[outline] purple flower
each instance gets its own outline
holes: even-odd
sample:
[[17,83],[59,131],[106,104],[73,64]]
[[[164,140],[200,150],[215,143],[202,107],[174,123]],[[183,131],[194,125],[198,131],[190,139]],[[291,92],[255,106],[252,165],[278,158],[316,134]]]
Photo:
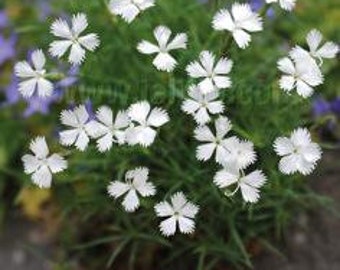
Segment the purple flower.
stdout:
[[36,113],[40,113],[45,115],[49,113],[51,104],[52,104],[59,101],[62,97],[62,90],[55,90],[52,95],[52,96],[43,98],[36,95],[26,99],[27,104],[27,108],[25,110],[23,114],[24,117],[29,117],[34,114]]
[[[264,0],[250,0],[249,4],[253,8],[251,9],[257,12],[261,10],[264,6],[265,5]],[[274,16],[274,12],[272,8],[271,8],[267,11],[267,15],[269,18],[273,18]]]
[[313,113],[315,117],[319,117],[329,113],[331,112],[331,107],[329,102],[324,99],[324,98],[320,96],[321,97],[317,97],[313,102]]
[[318,97],[314,100],[313,105],[313,113],[315,117],[318,117],[329,114],[334,114],[338,116],[340,116],[340,97],[335,98],[334,100],[330,101],[325,100],[323,97]]
[[8,39],[5,39],[1,34],[0,37],[0,66],[10,59],[12,59],[16,54],[15,47],[16,41],[16,37],[17,36],[13,35]]
[[[78,82],[78,78],[79,68],[78,66],[71,66],[67,72],[66,77],[58,82],[57,84],[56,82],[56,87],[65,88],[63,89],[68,88],[74,85]],[[65,69],[62,67],[60,67],[60,69]]]
[[8,26],[8,17],[5,11],[6,10],[0,10],[0,29],[2,29]]
[[331,106],[331,111],[339,116],[340,116],[340,97],[338,97],[332,101],[331,100],[330,108]]
[[262,0],[251,0],[250,3],[251,6],[253,10],[257,11],[261,9],[263,6]]
[[4,89],[5,97],[6,101],[2,104],[1,105],[3,106],[16,104],[20,99],[20,94],[18,90],[18,82],[17,78],[13,73],[12,78],[10,84]]
[[96,115],[93,109],[93,105],[91,100],[89,99],[87,99],[85,103],[85,107],[89,115],[89,121],[96,119]]
[[39,16],[40,21],[46,21],[47,18],[52,14],[52,10],[50,1],[48,0],[37,0],[37,4]]

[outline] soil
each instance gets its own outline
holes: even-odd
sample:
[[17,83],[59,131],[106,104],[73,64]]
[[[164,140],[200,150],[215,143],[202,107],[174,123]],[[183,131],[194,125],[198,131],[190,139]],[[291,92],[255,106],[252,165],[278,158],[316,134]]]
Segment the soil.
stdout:
[[[280,249],[283,255],[281,256],[266,252],[255,259],[254,265],[254,269],[263,270],[340,270],[340,217],[333,213],[324,209],[319,209],[311,213],[298,216],[295,222],[287,232],[284,238],[284,246]],[[328,153],[323,159],[321,166],[322,170],[319,174],[311,178],[313,188],[320,194],[327,195],[333,199],[336,212],[340,210],[340,166],[339,153]]]
[[35,224],[32,224],[25,220],[23,220],[19,217],[13,217],[13,220],[8,221],[0,236],[0,270],[51,270],[52,268],[47,259],[48,257],[48,250],[49,244],[42,240],[43,231]]
[[[311,213],[298,215],[292,227],[288,229],[280,248],[282,255],[278,255],[271,252],[264,252],[254,259],[254,270],[340,270],[340,218],[324,209],[320,209]],[[51,270],[52,266],[47,259],[49,256],[49,248],[50,244],[42,238],[43,233],[40,228],[17,217],[8,222],[7,226],[0,236],[0,270]],[[319,193],[333,198],[335,207],[340,210],[340,168],[339,153],[329,153],[324,156],[321,166],[322,170],[319,174],[312,177],[310,181],[314,189]]]

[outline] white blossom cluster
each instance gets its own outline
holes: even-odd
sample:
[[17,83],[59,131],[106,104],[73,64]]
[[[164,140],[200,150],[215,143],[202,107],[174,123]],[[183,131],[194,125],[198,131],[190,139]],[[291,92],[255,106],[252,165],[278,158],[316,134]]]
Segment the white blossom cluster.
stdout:
[[[72,16],[71,25],[63,19],[57,19],[51,26],[51,33],[61,40],[53,41],[50,45],[49,52],[53,57],[62,58],[69,50],[68,62],[73,65],[80,65],[85,60],[86,50],[93,52],[99,46],[100,42],[98,36],[94,33],[83,35],[82,34],[88,26],[87,16],[81,12]],[[31,97],[35,94],[44,98],[52,96],[54,87],[50,78],[52,74],[45,68],[46,64],[46,58],[44,53],[41,49],[37,49],[31,54],[30,63],[27,61],[18,62],[14,67],[16,76],[20,79],[19,88],[19,92],[26,98]]]
[[[214,178],[214,184],[225,191],[226,196],[234,195],[238,189],[241,189],[242,197],[245,202],[256,203],[260,197],[259,194],[259,188],[265,184],[266,178],[262,171],[257,170],[245,176],[245,169],[256,162],[256,154],[254,150],[254,146],[252,142],[242,140],[235,136],[231,136],[229,133],[231,132],[232,126],[228,118],[224,116],[219,116],[214,122],[214,131],[206,125],[197,127],[194,132],[196,140],[202,143],[197,147],[196,154],[197,159],[205,162],[213,157],[216,162],[223,167],[221,171],[217,172]],[[236,185],[235,190],[230,193],[229,188],[234,185]]]
[[140,145],[144,147],[149,147],[154,141],[157,134],[157,129],[169,121],[169,117],[167,112],[160,108],[151,108],[150,104],[146,101],[142,101],[131,105],[126,111],[119,111],[115,117],[113,111],[107,106],[102,106],[97,110],[95,119],[90,119],[90,116],[86,109],[85,105],[81,105],[72,110],[64,110],[61,114],[61,123],[67,127],[67,130],[60,132],[60,143],[65,146],[69,146],[74,145],[79,151],[85,151],[91,139],[96,140],[97,151],[104,152],[111,150],[113,144],[121,145],[125,144],[132,145]]
[[321,46],[323,36],[318,30],[314,29],[308,33],[306,39],[309,49],[308,51],[299,46],[296,46],[290,50],[288,57],[284,57],[278,61],[278,68],[283,74],[279,83],[281,89],[286,92],[289,93],[295,89],[298,95],[302,96],[304,98],[310,97],[314,92],[314,87],[321,85],[324,81],[324,78],[320,68],[323,62],[323,59],[328,59],[335,58],[339,50],[339,46],[332,42],[326,42]]
[[[257,156],[253,142],[237,137],[233,131],[231,121],[224,115],[226,107],[219,98],[221,91],[232,86],[230,75],[234,62],[225,56],[218,57],[208,50],[203,50],[197,59],[187,65],[186,72],[195,82],[187,91],[188,97],[182,103],[181,109],[187,114],[192,116],[197,125],[193,133],[197,141],[196,158],[202,162],[215,161],[221,168],[213,178],[213,182],[228,197],[235,195],[239,189],[244,202],[255,203],[260,199],[260,190],[268,180],[262,170],[249,168],[255,166]],[[115,146],[123,145],[149,147],[154,143],[159,128],[171,120],[165,109],[157,107],[152,108],[148,101],[141,101],[131,105],[125,110],[115,112],[108,106],[102,106],[97,109],[95,116],[91,116],[84,105],[62,111],[60,117],[61,124],[65,127],[60,133],[60,144],[67,147],[73,146],[80,151],[86,151],[92,139],[99,152],[108,152]],[[290,52],[288,57],[278,60],[278,68],[284,73],[280,80],[280,87],[289,94],[294,88],[300,96],[307,97],[313,94],[313,87],[320,85],[324,81],[320,66],[324,58],[334,58],[338,52],[338,46],[330,41],[321,46],[322,34],[316,30],[312,30],[307,37],[308,51],[296,45]],[[52,56],[61,58],[68,54],[67,60],[71,64],[80,65],[85,59],[87,51],[93,52],[99,45],[99,37],[93,33],[82,35],[88,26],[86,15],[81,13],[73,16],[70,23],[62,19],[56,20],[51,27],[51,33],[59,39],[50,44],[49,52]],[[274,143],[274,150],[280,156],[279,169],[284,174],[300,173],[306,175],[312,172],[321,156],[321,149],[316,143],[312,142],[311,135],[306,128],[296,128],[289,137],[278,137]],[[233,3],[231,8],[218,11],[212,20],[212,27],[217,31],[228,31],[239,48],[244,49],[250,45],[252,33],[264,30],[262,18],[247,4]],[[195,218],[200,208],[188,200],[182,191],[178,191],[165,200],[155,205],[154,209],[158,217],[165,218],[159,225],[161,233],[165,236],[172,236],[178,231],[185,234],[193,233],[195,229]],[[64,171],[67,167],[67,162],[61,154],[50,154],[45,137],[38,137],[31,142],[30,149],[33,154],[23,155],[24,171],[31,176],[33,183],[42,188],[51,188],[53,174]],[[153,32],[156,44],[143,40],[137,45],[138,52],[149,55],[154,54],[153,64],[158,71],[172,72],[179,63],[170,52],[176,50],[185,50],[188,46],[188,35],[184,33],[173,34],[167,26],[161,25],[155,28]],[[142,204],[141,198],[155,196],[157,187],[149,180],[149,169],[145,167],[138,167],[126,172],[124,180],[113,180],[108,187],[108,194],[115,199],[123,197],[122,206],[128,212],[135,212]],[[42,50],[37,50],[32,53],[30,62],[24,61],[16,64],[15,69],[17,76],[21,79],[19,90],[26,98],[36,93],[42,97],[50,96],[53,91],[53,84],[49,79],[49,74],[45,68],[46,60]],[[111,0],[108,7],[112,14],[120,16],[130,24],[139,14],[156,5],[154,0]],[[266,0],[267,4],[278,2],[284,10],[293,10],[296,0]]]
[[[131,105],[127,111],[119,111],[114,119],[112,110],[108,106],[103,106],[98,109],[95,119],[91,119],[85,105],[81,105],[71,110],[63,110],[60,117],[61,123],[68,128],[60,132],[60,144],[64,146],[70,146],[74,145],[79,151],[85,151],[91,139],[96,140],[97,149],[101,152],[109,151],[112,147],[114,143],[118,145],[126,144],[130,145],[134,145],[138,144],[144,147],[149,147],[154,141],[158,131],[154,130],[169,122],[169,117],[166,111],[160,108],[155,108],[151,110],[150,103],[143,101]],[[45,138],[38,138],[32,141],[30,148],[35,155],[35,158],[24,156],[23,160],[25,167],[25,171],[30,174],[40,168],[40,163],[38,164],[37,160],[46,166],[43,171],[47,173],[47,169],[51,163],[47,160],[48,150]],[[52,173],[60,172],[66,168],[66,163],[63,163],[60,169],[50,169],[48,178],[42,173],[32,175],[32,181],[42,187],[51,187],[51,181]],[[61,159],[61,155],[56,155]]]

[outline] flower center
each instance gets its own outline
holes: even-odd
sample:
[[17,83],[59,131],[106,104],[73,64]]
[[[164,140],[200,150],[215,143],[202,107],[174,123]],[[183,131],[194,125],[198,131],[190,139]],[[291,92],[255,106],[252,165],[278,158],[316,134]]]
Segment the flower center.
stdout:
[[301,150],[301,148],[297,146],[293,149],[293,153],[296,154],[300,154]]
[[201,104],[201,105],[203,108],[207,108],[208,104],[206,101],[202,101]]
[[220,143],[221,145],[221,140],[222,142],[221,138],[216,137],[215,140],[215,144],[219,145]]
[[160,49],[160,53],[167,54],[168,52],[167,48],[165,46],[161,46]]
[[39,78],[44,78],[45,74],[46,74],[46,70],[44,69],[40,70],[36,70],[35,72],[36,76],[36,78],[41,79]]

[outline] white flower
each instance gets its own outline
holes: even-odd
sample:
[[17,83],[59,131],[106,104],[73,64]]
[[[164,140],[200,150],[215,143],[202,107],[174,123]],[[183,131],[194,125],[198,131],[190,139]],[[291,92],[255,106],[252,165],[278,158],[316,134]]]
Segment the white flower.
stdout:
[[147,181],[149,172],[148,168],[140,167],[133,170],[128,171],[125,175],[125,182],[118,181],[114,181],[109,184],[108,191],[109,195],[116,199],[126,194],[122,204],[124,208],[127,212],[133,212],[138,209],[140,205],[140,201],[138,195],[138,194],[142,197],[147,197],[155,195],[156,190],[153,184]]
[[307,175],[311,173],[314,169],[318,160],[321,158],[322,153],[321,149],[318,144],[311,141],[311,136],[308,130],[304,128],[298,128],[292,132],[290,138],[284,137],[280,137],[275,140],[274,144],[274,148],[276,152],[279,156],[284,157],[280,160],[279,167],[280,171],[285,174],[292,174],[298,172],[302,173],[303,175]]
[[61,121],[63,125],[70,127],[70,129],[60,132],[60,143],[65,146],[75,145],[78,150],[84,151],[87,147],[90,140],[88,136],[95,132],[94,121],[90,121],[90,117],[84,105],[80,105],[73,110],[66,110],[62,111],[61,116]]
[[218,164],[223,164],[229,155],[229,151],[225,147],[226,144],[228,144],[229,138],[224,138],[231,129],[233,127],[227,117],[221,116],[215,120],[215,126],[216,134],[215,136],[208,126],[202,126],[195,128],[194,135],[197,140],[205,143],[197,147],[196,154],[197,159],[201,161],[206,161],[210,159],[215,151],[216,151],[215,159]]
[[29,154],[23,155],[22,159],[24,166],[25,173],[31,175],[33,183],[42,188],[50,188],[52,180],[52,174],[60,172],[67,168],[67,162],[64,158],[57,154],[49,155],[49,150],[44,137],[38,137],[30,143],[30,149],[34,155]]
[[162,234],[167,237],[175,234],[177,229],[177,223],[181,233],[186,234],[190,234],[194,232],[195,228],[195,224],[194,219],[199,210],[198,206],[188,201],[185,196],[182,192],[176,192],[171,198],[171,205],[166,201],[160,202],[155,206],[155,210],[158,217],[169,217],[160,223],[160,229]]
[[202,51],[200,54],[200,60],[191,63],[187,66],[186,70],[190,77],[197,78],[205,78],[198,85],[203,93],[208,93],[218,89],[228,88],[232,85],[230,79],[227,75],[231,70],[233,63],[232,61],[226,58],[222,58],[215,64],[215,56],[211,52],[207,51]]
[[229,155],[226,155],[222,163],[222,165],[226,166],[230,166],[234,167],[238,169],[244,169],[255,162],[257,158],[256,153],[254,150],[254,145],[252,142],[248,141],[243,141],[234,136],[224,142],[223,146],[227,150],[228,154]]
[[293,59],[295,59],[299,60],[309,56],[321,61],[322,64],[322,58],[328,59],[335,58],[337,54],[339,51],[339,46],[336,44],[332,42],[328,42],[324,43],[321,47],[321,44],[323,37],[321,33],[318,30],[314,29],[307,34],[306,40],[309,48],[309,52],[305,50],[299,46],[297,46],[291,50],[290,54]]
[[220,31],[225,30],[231,32],[235,41],[239,47],[243,49],[247,47],[251,40],[251,35],[247,32],[258,32],[263,30],[262,21],[261,17],[256,13],[253,12],[249,4],[243,4],[235,3],[232,5],[231,14],[227,9],[223,9],[217,12],[213,19],[213,29]]
[[125,143],[125,132],[126,128],[128,128],[130,124],[130,120],[127,112],[123,111],[119,111],[115,119],[114,119],[112,110],[108,106],[103,106],[98,109],[96,116],[99,122],[93,124],[96,132],[92,133],[92,137],[97,138],[97,147],[100,152],[104,152],[109,150],[112,148],[112,144],[115,143],[120,144],[120,145]]
[[150,146],[154,141],[157,133],[155,129],[163,125],[169,121],[169,117],[167,112],[160,108],[155,108],[151,110],[150,104],[146,101],[142,101],[134,104],[130,106],[128,110],[128,114],[133,125],[126,130],[126,141],[131,145],[139,144],[145,147]]
[[290,58],[286,57],[278,60],[278,69],[284,73],[281,78],[279,83],[281,89],[288,93],[289,93],[296,88],[297,93],[302,97],[306,98],[312,95],[314,91],[313,87],[317,86],[323,83],[323,76],[319,68],[313,59],[310,58],[310,57],[292,61]]
[[[259,192],[259,188],[263,186],[267,180],[266,177],[261,170],[256,170],[251,173],[246,175],[241,171],[235,168],[225,168],[215,174],[214,181],[215,185],[222,189],[225,189],[225,196],[233,196],[240,188],[243,199],[245,202],[256,203],[260,197]],[[236,185],[236,188],[231,192],[227,189],[232,185]]]
[[294,9],[296,2],[296,0],[266,0],[266,3],[270,4],[271,3],[275,3],[279,2],[280,7],[285,10],[290,11]]
[[187,35],[184,33],[176,34],[172,41],[169,40],[172,32],[167,26],[160,26],[156,27],[154,31],[154,35],[159,45],[155,45],[149,42],[144,40],[137,45],[137,50],[144,54],[157,54],[156,58],[153,60],[153,64],[158,70],[170,72],[174,70],[175,66],[177,65],[177,61],[169,54],[169,51],[177,49],[185,49],[187,46]]
[[156,1],[152,0],[111,0],[109,4],[109,8],[112,14],[119,15],[127,22],[130,23],[135,19],[138,14],[147,9],[154,6]]
[[88,25],[86,14],[80,13],[72,16],[72,26],[69,25],[65,20],[61,19],[56,20],[51,26],[51,33],[57,37],[62,38],[62,40],[55,41],[51,43],[49,51],[52,56],[60,58],[70,49],[70,53],[68,59],[69,63],[78,65],[82,63],[85,58],[86,50],[93,52],[99,45],[99,39],[97,35],[93,33],[82,36],[80,36],[82,32],[84,32]]
[[46,74],[46,70],[44,68],[46,60],[43,51],[39,49],[33,52],[31,56],[32,66],[26,61],[19,62],[14,66],[16,76],[23,80],[19,84],[19,92],[25,97],[31,97],[36,91],[39,97],[48,97],[52,95],[53,85],[50,81],[45,78]]
[[188,88],[188,94],[190,98],[185,100],[182,104],[181,109],[186,113],[193,116],[196,122],[200,125],[205,124],[210,121],[210,117],[209,113],[212,114],[219,114],[223,112],[224,108],[222,101],[216,100],[219,96],[219,92],[215,91],[205,94],[202,93],[199,87],[193,85]]

